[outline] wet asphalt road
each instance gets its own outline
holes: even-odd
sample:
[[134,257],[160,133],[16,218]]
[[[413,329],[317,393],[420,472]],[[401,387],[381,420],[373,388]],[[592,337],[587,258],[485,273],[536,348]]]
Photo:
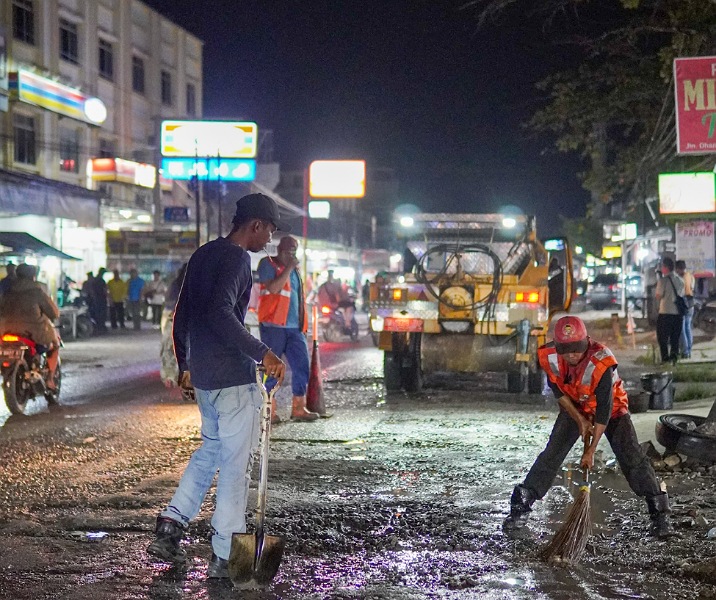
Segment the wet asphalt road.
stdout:
[[[212,493],[187,538],[188,563],[183,569],[149,562],[145,552],[156,514],[169,498],[190,455],[200,442],[196,406],[182,402],[176,390],[164,390],[158,377],[159,332],[147,330],[68,344],[64,351],[63,405],[49,410],[39,401],[31,417],[0,417],[0,599],[110,599],[339,598],[414,599],[423,598],[716,598],[714,568],[695,575],[701,562],[713,556],[716,542],[705,538],[706,527],[693,524],[695,513],[716,522],[713,475],[697,473],[675,475],[666,480],[675,502],[675,519],[682,537],[672,542],[653,542],[646,537],[647,521],[644,505],[627,490],[623,477],[607,462],[598,468],[593,494],[595,533],[582,566],[569,570],[541,564],[535,553],[550,538],[570,500],[572,470],[566,470],[543,502],[536,504],[531,529],[516,539],[505,538],[500,529],[510,494],[546,441],[555,412],[546,399],[505,394],[500,376],[486,376],[474,381],[435,380],[438,386],[418,395],[385,394],[380,377],[382,357],[366,337],[358,344],[321,344],[325,400],[334,417],[306,425],[286,421],[272,431],[268,531],[287,538],[287,550],[273,586],[267,591],[239,592],[226,583],[206,581]],[[280,414],[287,418],[291,394],[285,388],[279,393]],[[107,532],[103,542],[88,541],[86,532]]]

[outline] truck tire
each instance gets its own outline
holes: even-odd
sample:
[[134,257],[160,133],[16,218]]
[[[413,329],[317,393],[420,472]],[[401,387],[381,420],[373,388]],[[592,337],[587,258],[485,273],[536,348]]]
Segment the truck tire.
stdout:
[[422,390],[423,384],[423,378],[421,364],[421,334],[412,334],[409,342],[405,357],[408,366],[401,366],[401,376],[403,389],[408,392],[418,392]]
[[544,388],[546,376],[541,370],[535,372],[531,372],[528,374],[527,387],[529,394],[542,394]]
[[384,354],[384,384],[387,391],[395,391],[401,389],[401,373],[400,356],[392,352],[385,351]]
[[520,371],[509,371],[507,374],[507,391],[510,393],[522,393],[524,390],[527,383],[528,376],[524,374]]

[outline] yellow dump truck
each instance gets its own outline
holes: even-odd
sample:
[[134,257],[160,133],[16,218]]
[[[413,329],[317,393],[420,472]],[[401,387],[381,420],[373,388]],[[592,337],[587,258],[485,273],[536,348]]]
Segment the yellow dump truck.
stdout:
[[384,351],[384,380],[386,389],[416,391],[422,388],[425,375],[441,372],[462,373],[505,372],[508,392],[542,392],[543,376],[537,363],[537,349],[545,340],[551,316],[570,307],[572,296],[572,255],[566,240],[554,239],[544,243],[537,238],[535,218],[530,216],[491,214],[414,214],[411,227],[406,230],[405,274],[397,279],[377,276],[370,293],[370,327],[378,337],[378,347]]

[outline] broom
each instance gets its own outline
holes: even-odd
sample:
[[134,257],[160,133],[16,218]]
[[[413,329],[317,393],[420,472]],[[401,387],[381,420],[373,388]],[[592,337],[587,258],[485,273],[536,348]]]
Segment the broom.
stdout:
[[[556,563],[576,564],[580,560],[592,531],[592,526],[590,502],[590,495],[589,470],[585,468],[583,472],[583,482],[580,486],[578,496],[566,514],[563,525],[550,542],[540,553],[540,557],[546,561]],[[589,447],[590,437],[585,442],[585,450]]]

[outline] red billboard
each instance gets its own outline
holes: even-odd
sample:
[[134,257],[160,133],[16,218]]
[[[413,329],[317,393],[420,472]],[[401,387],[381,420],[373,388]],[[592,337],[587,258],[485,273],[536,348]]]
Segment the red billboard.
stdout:
[[707,154],[716,153],[716,56],[705,57],[677,58],[674,62],[675,93],[677,140],[677,154]]

